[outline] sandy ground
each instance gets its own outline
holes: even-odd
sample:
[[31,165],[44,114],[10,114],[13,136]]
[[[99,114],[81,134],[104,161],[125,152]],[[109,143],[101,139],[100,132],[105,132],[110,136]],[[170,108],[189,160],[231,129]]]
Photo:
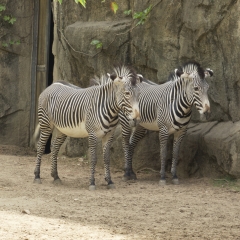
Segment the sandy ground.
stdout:
[[59,157],[59,175],[62,179],[63,185],[54,185],[50,176],[50,155],[44,155],[41,171],[42,184],[33,184],[33,173],[35,165],[35,158],[29,150],[2,148],[0,150],[0,238],[9,240],[18,239],[28,240],[37,239],[85,239],[117,240],[125,239],[240,239],[240,189],[239,182],[230,183],[226,181],[221,181],[209,179],[181,179],[180,185],[176,186],[169,183],[164,187],[158,185],[158,173],[150,171],[145,171],[138,173],[138,181],[122,182],[123,171],[112,169],[112,178],[116,185],[116,189],[107,190],[104,179],[104,170],[98,167],[96,175],[97,191],[88,191],[89,163],[85,160],[74,158],[70,159],[65,157]]

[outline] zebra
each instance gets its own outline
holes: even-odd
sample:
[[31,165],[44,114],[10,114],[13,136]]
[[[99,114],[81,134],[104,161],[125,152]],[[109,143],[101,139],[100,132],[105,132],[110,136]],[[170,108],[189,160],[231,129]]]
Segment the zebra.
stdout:
[[57,169],[57,156],[60,148],[67,136],[78,138],[83,138],[88,137],[91,160],[91,173],[89,190],[96,190],[94,174],[97,160],[96,152],[97,140],[102,138],[102,144],[104,160],[105,174],[105,178],[108,188],[115,188],[114,184],[111,179],[109,163],[110,165],[109,152],[111,143],[113,139],[114,131],[118,123],[118,112],[121,111],[130,119],[139,118],[138,98],[140,91],[136,85],[140,80],[135,71],[126,65],[114,66],[114,74],[103,75],[102,78],[105,83],[100,86],[93,86],[86,88],[81,88],[66,82],[62,81],[54,83],[45,89],[39,96],[38,113],[40,136],[37,147],[37,155],[35,171],[34,172],[35,176],[34,183],[41,183],[40,172],[41,158],[47,141],[54,128],[58,129],[56,135],[52,142],[51,149],[51,176],[54,178],[54,182],[61,182]]
[[169,135],[174,134],[171,171],[173,184],[178,184],[179,182],[177,175],[176,168],[180,143],[185,135],[187,130],[187,126],[190,121],[192,112],[192,107],[194,104],[200,114],[205,114],[208,120],[210,113],[210,105],[207,93],[209,86],[205,79],[205,78],[213,76],[213,71],[208,68],[204,71],[200,64],[194,61],[191,61],[178,68],[174,72],[169,75],[169,81],[160,85],[154,83],[148,80],[143,84],[139,84],[141,90],[139,98],[140,121],[135,130],[131,136],[131,129],[127,117],[122,113],[119,114],[120,122],[122,126],[122,141],[125,158],[125,167],[124,180],[136,179],[136,175],[133,170],[132,165],[132,159],[135,147],[140,139],[142,139],[148,130],[159,131],[160,149],[160,159],[161,163],[160,178],[159,184],[164,185],[166,184],[165,173],[165,165],[167,150],[167,143]]

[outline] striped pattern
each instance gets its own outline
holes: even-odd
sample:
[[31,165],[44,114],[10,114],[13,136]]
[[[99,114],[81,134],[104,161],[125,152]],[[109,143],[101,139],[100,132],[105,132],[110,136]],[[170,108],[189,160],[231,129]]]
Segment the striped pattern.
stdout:
[[167,142],[170,134],[174,134],[172,165],[171,170],[174,184],[178,182],[176,171],[176,166],[178,159],[179,146],[186,132],[186,128],[191,118],[192,106],[195,105],[197,109],[201,114],[210,112],[210,106],[207,93],[209,87],[205,79],[206,77],[214,75],[211,69],[203,70],[197,62],[190,62],[175,70],[175,72],[170,74],[168,82],[160,85],[146,84],[142,88],[139,98],[140,122],[136,129],[131,137],[131,130],[126,118],[120,113],[120,121],[123,127],[123,145],[125,156],[125,179],[137,178],[132,168],[132,158],[135,146],[141,138],[143,138],[146,133],[146,129],[155,131],[159,131],[161,170],[161,178],[160,183],[165,183],[165,165],[167,150]]
[[[51,174],[55,181],[59,179],[57,168],[57,156],[60,147],[65,140],[67,136],[79,138],[89,137],[89,146],[91,154],[91,172],[90,183],[92,190],[95,186],[95,181],[94,177],[96,161],[97,161],[96,152],[97,139],[102,137],[103,145],[103,150],[105,165],[105,178],[109,186],[113,185],[110,174],[109,163],[109,151],[113,136],[114,130],[118,122],[118,112],[121,111],[130,118],[132,118],[139,114],[137,109],[132,106],[138,106],[138,101],[139,91],[136,85],[138,77],[133,70],[125,66],[121,66],[114,69],[114,73],[108,76],[102,76],[100,84],[84,89],[62,81],[54,83],[43,91],[39,98],[38,114],[40,129],[40,138],[38,143],[36,167],[35,170],[35,181],[40,183],[40,170],[41,158],[47,141],[54,128],[58,129],[57,136],[52,142],[52,165]],[[100,79],[95,78],[94,81],[99,83]]]

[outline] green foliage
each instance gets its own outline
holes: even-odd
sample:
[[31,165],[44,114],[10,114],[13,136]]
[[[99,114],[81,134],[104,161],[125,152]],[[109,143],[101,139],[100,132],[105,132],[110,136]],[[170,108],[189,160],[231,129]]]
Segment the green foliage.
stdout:
[[[86,0],[75,0],[76,3],[80,3],[85,9],[86,7]],[[60,3],[58,4],[62,4],[62,0],[54,0],[57,1]]]
[[231,190],[232,191],[240,192],[240,181],[235,178],[231,176],[225,176],[225,177],[217,179],[213,179],[213,185],[217,187],[226,188]]
[[116,14],[116,12],[118,9],[118,4],[115,2],[111,2],[110,6],[111,6],[112,11]]
[[6,7],[5,6],[0,4],[0,12],[7,10],[6,9]]
[[91,45],[94,45],[97,49],[102,48],[102,44],[103,45],[101,41],[97,40],[92,40],[91,43]]
[[11,16],[6,15],[3,17],[4,21],[5,21],[11,24],[13,24],[16,20],[16,18],[15,17],[11,17]]
[[9,46],[8,43],[2,43],[2,46],[6,48],[7,47]]
[[131,14],[132,10],[125,10],[124,13],[125,15],[129,16]]
[[[8,24],[12,24],[13,25],[16,21],[17,19],[11,15],[2,15],[2,11],[3,13],[6,9],[6,6],[1,4],[0,5],[0,23],[4,21],[8,23]],[[2,47],[6,48],[12,45],[18,45],[20,44],[20,40],[16,40],[10,39],[10,40],[2,42],[1,45]],[[0,40],[3,36],[7,36],[8,35],[7,31],[2,30],[4,31],[0,32],[2,33],[2,36],[0,36]],[[5,39],[7,38],[9,37],[5,37]],[[2,28],[2,23],[1,26]]]
[[85,9],[86,7],[86,0],[75,0],[76,4],[77,3],[79,2]]
[[152,5],[151,5],[143,11],[142,12],[138,12],[134,13],[133,19],[137,19],[139,20],[136,25],[140,25],[141,24],[143,25],[147,19],[147,18],[149,14],[152,9]]
[[[136,19],[137,21],[136,25],[131,29],[139,25],[143,25],[146,21],[153,7],[151,4],[150,6],[141,12],[137,12],[133,14],[133,19]],[[96,49],[102,48],[103,44],[101,41],[97,40],[92,40],[90,44],[96,47]],[[116,14],[117,11],[119,7],[117,3],[115,1],[111,1],[110,6],[111,10]],[[73,0],[77,3],[80,3],[82,6],[86,8],[86,0]],[[125,10],[124,13],[125,15],[129,16],[132,12],[132,10]],[[63,0],[54,0],[57,1],[61,4]],[[105,3],[105,0],[101,0],[102,3]]]

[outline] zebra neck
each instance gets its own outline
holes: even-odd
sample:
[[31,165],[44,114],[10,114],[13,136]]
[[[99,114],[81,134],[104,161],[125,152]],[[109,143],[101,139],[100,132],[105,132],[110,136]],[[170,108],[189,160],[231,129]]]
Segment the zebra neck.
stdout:
[[105,85],[100,88],[99,98],[97,99],[98,107],[98,111],[100,115],[101,116],[108,122],[110,123],[116,120],[117,117],[118,119],[118,112],[119,110],[116,103],[116,95],[115,95],[113,83],[112,82]]
[[188,87],[186,80],[182,79],[179,80],[175,82],[170,95],[172,108],[177,115],[178,117],[182,118],[186,117],[190,117],[191,115],[192,102],[188,97],[187,91]]

